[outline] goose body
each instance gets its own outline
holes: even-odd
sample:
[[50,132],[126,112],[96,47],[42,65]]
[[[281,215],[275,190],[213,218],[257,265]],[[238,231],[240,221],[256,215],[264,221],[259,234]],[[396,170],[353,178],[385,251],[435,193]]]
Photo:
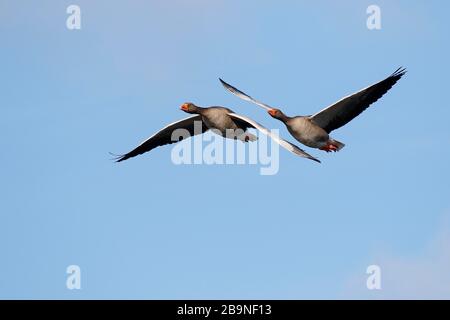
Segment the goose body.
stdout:
[[326,144],[329,139],[328,133],[320,127],[313,123],[313,122],[309,117],[297,116],[288,119],[285,123],[287,129],[290,133],[296,140],[309,147],[314,148],[321,148]]
[[383,80],[365,88],[340,100],[311,116],[300,116],[290,117],[286,115],[281,111],[255,99],[224,81],[219,79],[224,87],[233,94],[244,100],[254,103],[267,110],[272,117],[283,122],[292,136],[298,141],[307,146],[323,150],[327,152],[334,151],[338,151],[346,145],[329,137],[330,132],[343,126],[355,118],[385,94],[407,71],[403,68],[399,68],[392,74]]
[[[246,124],[236,120],[229,116],[230,113],[233,113],[233,111],[227,108],[221,107],[210,107],[208,108],[203,108],[198,111],[201,117],[204,124],[210,129],[214,129],[218,131],[222,136],[226,137],[227,131],[230,132],[230,130],[241,130],[245,131],[251,126],[247,126]],[[243,139],[248,138],[253,142],[257,138],[250,134],[243,137]]]

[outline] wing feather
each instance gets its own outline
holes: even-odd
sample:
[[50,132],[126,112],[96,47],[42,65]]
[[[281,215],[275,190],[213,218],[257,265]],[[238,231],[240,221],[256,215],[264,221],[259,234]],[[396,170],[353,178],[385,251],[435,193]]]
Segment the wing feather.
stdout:
[[120,162],[144,153],[149,151],[159,146],[170,144],[177,142],[172,140],[172,134],[174,130],[179,129],[184,129],[188,130],[191,136],[202,133],[208,130],[208,129],[202,121],[202,128],[201,132],[195,132],[195,122],[203,120],[200,115],[196,115],[172,123],[163,128],[159,131],[144,141],[138,146],[134,149],[126,154],[117,156],[116,162]]
[[219,78],[220,81],[225,88],[232,93],[242,99],[246,101],[248,101],[254,103],[259,106],[267,110],[273,109],[272,108],[272,107],[255,99],[243,92],[227,83],[221,79]]
[[399,79],[406,73],[406,69],[402,68],[399,68],[391,75],[385,79],[377,83],[367,87],[357,92],[342,99],[330,106],[309,117],[318,125],[329,133],[334,130],[343,126],[359,115],[371,105],[383,96],[388,90],[392,88]]

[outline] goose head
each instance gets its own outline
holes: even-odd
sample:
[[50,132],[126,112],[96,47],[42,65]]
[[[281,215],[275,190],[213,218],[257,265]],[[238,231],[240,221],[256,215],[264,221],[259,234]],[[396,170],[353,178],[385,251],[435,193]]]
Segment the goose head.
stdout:
[[281,120],[283,121],[286,117],[282,111],[278,109],[274,108],[270,109],[269,108],[268,112],[270,116],[276,119]]
[[193,114],[198,113],[198,109],[199,109],[196,105],[190,102],[185,102],[187,103],[183,103],[180,108],[184,112]]

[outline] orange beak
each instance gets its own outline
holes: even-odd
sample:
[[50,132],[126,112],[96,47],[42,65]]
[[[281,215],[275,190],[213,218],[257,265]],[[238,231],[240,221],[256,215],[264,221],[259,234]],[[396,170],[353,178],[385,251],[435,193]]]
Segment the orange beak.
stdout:
[[268,112],[271,116],[275,116],[276,112],[276,110],[275,109],[272,109],[268,110]]
[[188,110],[188,106],[185,102],[183,105],[181,105],[180,109],[184,111],[187,111]]

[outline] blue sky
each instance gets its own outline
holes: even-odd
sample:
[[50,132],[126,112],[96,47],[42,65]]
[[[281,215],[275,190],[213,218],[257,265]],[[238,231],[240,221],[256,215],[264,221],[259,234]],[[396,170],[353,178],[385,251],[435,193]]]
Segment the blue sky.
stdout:
[[[24,1],[0,0],[0,86],[0,147],[2,154],[0,176],[0,298],[146,298],[150,299],[237,298],[297,299],[302,298],[450,298],[450,238],[449,109],[443,98],[448,88],[449,63],[448,22],[449,4],[443,1],[348,1],[338,4],[331,1],[208,1]],[[281,135],[293,141],[285,129],[262,110],[227,93],[216,80],[219,76],[273,106],[280,106],[289,115],[310,114],[355,91],[389,75],[399,66],[407,66],[409,73],[377,103],[350,124],[332,133],[347,146],[336,155],[310,149],[306,150],[323,161],[320,165],[280,150],[280,170],[276,176],[261,176],[256,165],[174,165],[170,160],[171,147],[164,147],[117,165],[107,152],[124,153],[166,124],[186,116],[178,107],[186,100],[202,105],[225,105],[271,128],[280,128]],[[382,267],[382,290],[366,290],[366,268],[373,263]],[[81,7],[82,30],[66,29],[66,8],[72,3]],[[366,8],[373,3],[381,7],[382,30],[368,30]],[[66,289],[66,267],[75,264],[81,267],[81,290]]]

